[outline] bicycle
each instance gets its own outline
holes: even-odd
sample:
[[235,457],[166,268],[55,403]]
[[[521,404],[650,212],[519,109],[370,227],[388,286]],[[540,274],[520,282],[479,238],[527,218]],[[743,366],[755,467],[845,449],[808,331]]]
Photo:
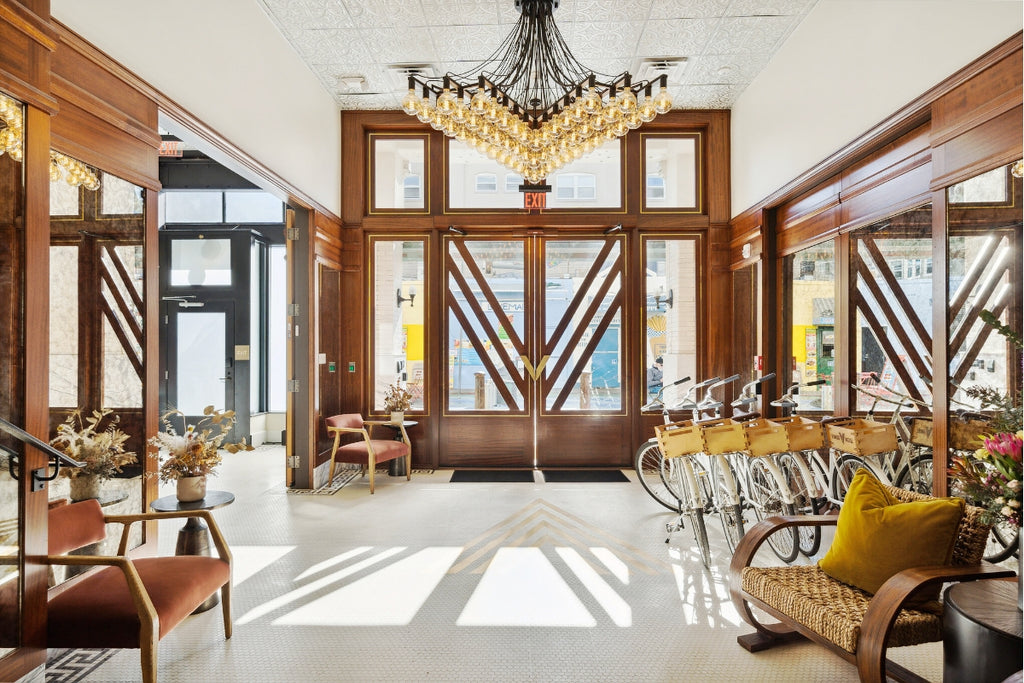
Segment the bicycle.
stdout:
[[[679,511],[679,496],[670,489],[670,485],[662,474],[663,458],[656,436],[643,443],[638,449],[634,457],[634,469],[641,484],[647,493],[662,506],[674,511]],[[664,424],[671,423],[670,409],[663,396],[666,390],[690,381],[690,376],[663,385],[653,400],[641,407],[643,411],[661,410]]]

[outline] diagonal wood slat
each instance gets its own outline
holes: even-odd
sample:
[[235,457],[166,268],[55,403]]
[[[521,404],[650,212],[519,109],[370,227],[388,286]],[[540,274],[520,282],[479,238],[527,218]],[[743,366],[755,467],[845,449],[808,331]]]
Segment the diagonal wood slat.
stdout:
[[142,360],[132,347],[130,341],[124,331],[118,323],[115,314],[106,299],[101,298],[99,304],[105,318],[110,321],[112,330],[123,348],[126,356],[133,367],[140,380],[143,380],[143,365]]
[[[470,271],[474,279],[479,284],[483,294],[493,311],[502,311],[501,305],[465,243],[461,240],[454,240],[450,243],[455,246],[463,258],[463,262]],[[508,335],[518,354],[526,355],[525,344],[514,329],[507,329]],[[450,270],[457,273],[462,277],[462,273],[454,264],[454,260],[449,250],[447,257],[451,265]],[[472,301],[475,297],[468,297],[469,288],[463,289],[467,294],[467,299]]]
[[[497,330],[480,305],[478,299],[474,296],[468,282],[458,268],[450,254],[446,257],[449,273],[455,280],[465,297],[467,303],[476,319],[484,329],[487,339],[500,339]],[[514,362],[505,346],[497,343],[494,347],[506,370],[511,377],[518,378],[518,372]],[[458,302],[455,298],[455,292],[449,288],[450,306],[457,306]],[[481,288],[490,291],[490,287],[485,283],[481,283]],[[519,389],[525,393],[524,387],[520,385]],[[501,310],[500,306],[491,310]],[[463,324],[464,329],[468,326]],[[460,306],[460,311],[464,314]]]
[[1010,268],[1007,251],[1002,251],[994,264],[990,263],[986,278],[978,289],[972,291],[973,297],[972,303],[964,312],[959,326],[952,334],[950,340],[950,349],[954,352],[963,346],[974,323],[981,311],[990,306],[994,300],[993,295]]
[[[911,325],[921,342],[921,348],[926,353],[931,349],[932,343],[931,335],[917,314],[880,250],[875,239],[871,237],[864,237],[860,241],[873,259],[882,279],[888,287],[904,315]],[[869,285],[880,292],[877,282],[871,281]],[[877,300],[883,300],[877,296]]]
[[141,346],[143,336],[142,329],[135,315],[136,311],[131,309],[121,292],[116,286],[108,269],[101,267],[100,274],[101,279],[106,286],[106,292],[115,302],[123,317],[123,322],[115,317],[110,321],[112,326],[116,327],[127,328],[126,333],[130,333],[137,343]]
[[[587,362],[595,352],[605,332],[609,327],[622,306],[623,291],[620,289],[617,293],[583,352],[579,357],[576,364],[566,378],[562,389],[552,406],[552,410],[558,410],[564,407],[565,402],[568,398],[585,367]],[[558,376],[553,374],[552,378]]]
[[[876,340],[882,348],[888,358],[893,360],[893,367],[911,398],[923,401],[923,397],[916,384],[903,363],[898,362],[898,354],[888,335],[877,333],[882,328],[879,321],[858,291],[854,291],[850,295],[856,309],[861,311],[874,335]],[[921,373],[930,377],[930,373]]]
[[[962,361],[951,372],[954,382],[959,385],[964,381],[982,350],[986,342],[995,330],[987,325],[982,325],[974,341],[961,356]],[[1007,307],[1005,303],[1001,303],[990,309],[997,317],[1001,316]],[[963,347],[959,346],[954,348],[951,347],[950,357],[955,359]]]
[[[469,319],[453,299],[449,306],[450,309],[462,325],[464,333],[470,337],[475,349],[484,349],[483,343],[470,324]],[[494,385],[505,400],[510,410],[518,411],[520,409],[504,381],[495,381]],[[492,378],[501,377],[498,368],[494,364],[489,354],[478,352],[478,356]],[[525,381],[517,372],[510,375],[525,397],[524,385]]]
[[948,320],[956,320],[959,315],[961,309],[980,280],[994,255],[1001,239],[995,235],[989,235],[979,249],[973,262],[958,288],[950,298]]
[[[928,377],[932,376],[932,369],[923,356],[930,352],[930,346],[922,348],[914,342],[910,335],[898,319],[888,300],[882,293],[863,260],[857,257],[857,272],[860,282],[864,283],[874,298],[878,311],[889,325],[889,332],[884,332],[874,310],[868,311],[869,306],[867,301],[858,290],[857,296],[858,306],[866,316],[870,313],[870,328],[874,333],[877,341],[888,335],[894,335],[899,339],[900,343],[919,375]],[[902,365],[897,354],[887,352],[887,356],[894,366]],[[908,389],[914,382],[905,385]],[[915,394],[914,398],[920,398],[919,394]]]
[[[545,345],[544,354],[552,353],[571,322],[576,311],[582,304],[585,296],[593,284],[613,247],[619,242],[615,239],[607,239],[601,251],[592,264],[576,292],[566,311]],[[621,260],[621,248],[618,260]]]
[[107,252],[120,280],[123,284],[125,290],[128,291],[134,306],[137,310],[141,310],[143,306],[143,302],[141,294],[134,286],[133,281],[126,268],[124,263],[116,252],[114,245],[106,244],[104,248]]
[[[595,319],[599,309],[612,285],[620,276],[623,266],[621,253],[612,265],[605,280],[601,285],[598,291],[576,326],[565,347],[567,351],[576,348],[586,331],[587,326]],[[561,355],[548,376],[552,378],[560,377],[566,365],[571,359],[571,354],[567,352]],[[554,355],[554,344],[545,344],[543,351],[544,355]],[[567,311],[566,318],[570,317]],[[590,360],[588,355],[585,360]]]

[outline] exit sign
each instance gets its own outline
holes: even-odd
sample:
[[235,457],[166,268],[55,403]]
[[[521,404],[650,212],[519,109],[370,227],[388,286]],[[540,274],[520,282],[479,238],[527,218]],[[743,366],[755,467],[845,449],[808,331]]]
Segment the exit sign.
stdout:
[[537,209],[546,209],[546,193],[542,192],[526,192],[524,195],[524,209],[530,210]]
[[546,194],[551,191],[551,185],[534,185],[524,184],[519,186],[519,191],[524,194],[524,209],[529,210],[541,210],[546,208]]

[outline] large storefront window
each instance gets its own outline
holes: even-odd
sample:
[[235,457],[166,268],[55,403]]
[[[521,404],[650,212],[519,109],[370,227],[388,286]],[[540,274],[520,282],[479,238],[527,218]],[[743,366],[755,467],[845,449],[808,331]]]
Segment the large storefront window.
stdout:
[[[854,363],[856,384],[871,386],[874,394],[904,395],[928,405],[931,401],[933,265],[932,258],[932,210],[930,204],[882,220],[854,231],[851,237],[851,308],[855,313],[854,335],[856,340]],[[858,411],[871,409],[874,398],[858,391],[855,406]],[[903,412],[916,410],[919,404],[903,405]],[[879,410],[888,411],[893,405],[880,406]]]
[[[786,257],[784,263],[786,293],[783,309],[790,317],[787,326],[791,331],[791,384],[801,384],[823,381],[821,385],[801,388],[797,397],[800,410],[831,412],[834,406],[835,306],[835,247],[833,239],[801,250]],[[786,376],[780,372],[780,378]]]
[[[700,277],[698,265],[698,241],[693,238],[679,238],[667,239],[650,237],[644,239],[645,297],[644,351],[645,391],[641,395],[644,402],[656,395],[663,385],[688,376],[698,381],[699,336],[697,309]],[[668,401],[682,397],[665,396]]]
[[385,412],[384,397],[388,386],[397,383],[407,388],[413,396],[411,411],[424,411],[425,344],[424,337],[424,312],[427,305],[424,286],[425,242],[418,240],[373,239],[372,244],[372,282],[373,378],[373,406],[375,411]]

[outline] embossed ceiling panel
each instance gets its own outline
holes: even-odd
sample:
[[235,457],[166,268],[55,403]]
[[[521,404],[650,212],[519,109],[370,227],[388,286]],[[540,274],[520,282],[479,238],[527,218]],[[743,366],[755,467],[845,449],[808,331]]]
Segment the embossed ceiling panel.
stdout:
[[[406,87],[389,66],[407,64],[426,64],[438,74],[468,71],[495,51],[519,17],[513,0],[258,0],[260,5],[342,109],[398,109]],[[685,58],[685,65],[671,76],[670,87],[676,108],[729,108],[819,0],[561,0],[553,16],[575,57],[589,68],[606,75],[638,70],[643,59],[675,57]],[[355,76],[364,79],[357,87],[345,80]]]

